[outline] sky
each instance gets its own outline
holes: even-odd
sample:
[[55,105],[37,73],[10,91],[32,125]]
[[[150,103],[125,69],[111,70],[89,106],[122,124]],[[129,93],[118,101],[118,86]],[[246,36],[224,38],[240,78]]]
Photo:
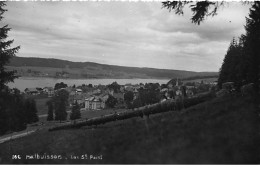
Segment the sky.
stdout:
[[178,15],[163,8],[161,2],[95,2],[91,1],[85,2],[19,2],[8,2],[6,8],[8,10],[4,15],[3,24],[8,24],[12,29],[9,33],[9,39],[14,39],[13,47],[18,45],[22,46],[17,55],[23,57],[31,57],[54,58],[73,61],[86,62],[93,62],[112,65],[157,68],[196,71],[219,71],[223,60],[229,45],[233,37],[238,37],[244,33],[245,18],[249,12],[249,5],[243,5],[238,2],[231,2],[220,8],[216,17],[208,17],[204,22],[199,25],[192,24],[190,19],[192,14],[189,8],[185,8],[184,15]]

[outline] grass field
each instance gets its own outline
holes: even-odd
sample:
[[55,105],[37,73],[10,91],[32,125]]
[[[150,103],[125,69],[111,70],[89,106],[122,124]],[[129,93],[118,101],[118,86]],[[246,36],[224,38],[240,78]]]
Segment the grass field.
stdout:
[[[172,112],[159,113],[150,117],[149,119],[136,118],[110,123],[95,127],[84,127],[80,129],[53,131],[42,130],[22,138],[0,144],[0,161],[4,164],[12,163],[35,164],[39,163],[44,164],[115,164],[259,164],[259,118],[255,113],[255,109],[251,99],[239,97],[226,97],[212,100],[192,107],[179,112]],[[35,159],[25,159],[26,155],[61,155],[62,159],[45,160]],[[86,154],[96,156],[98,159],[71,159],[71,157],[76,158]],[[18,154],[22,156],[22,160],[11,160],[12,154]]]

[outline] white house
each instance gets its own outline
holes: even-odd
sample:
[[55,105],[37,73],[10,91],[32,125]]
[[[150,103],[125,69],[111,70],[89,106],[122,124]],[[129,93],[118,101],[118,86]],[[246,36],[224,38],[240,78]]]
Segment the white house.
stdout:
[[40,94],[38,90],[35,88],[26,88],[25,91],[25,93],[32,95],[36,95]]
[[88,110],[97,110],[105,108],[105,102],[99,97],[92,97],[85,99],[85,109]]
[[51,87],[44,87],[43,89],[43,93],[44,91],[47,95],[48,93],[48,97],[52,97],[54,94],[54,89]]
[[81,95],[82,93],[82,89],[76,89],[75,93],[76,91],[76,95]]

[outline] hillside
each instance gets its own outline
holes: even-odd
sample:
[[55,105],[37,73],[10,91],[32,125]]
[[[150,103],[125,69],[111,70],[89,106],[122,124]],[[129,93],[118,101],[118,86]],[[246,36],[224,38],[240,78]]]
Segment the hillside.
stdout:
[[63,60],[58,59],[42,58],[37,58],[13,57],[10,62],[8,69],[13,69],[17,70],[19,75],[24,76],[39,76],[58,77],[81,78],[163,78],[161,79],[170,78],[179,78],[212,76],[214,77],[219,74],[216,72],[199,72],[176,70],[158,69],[150,68],[146,68],[130,67],[110,65],[101,64],[90,62],[74,62]]
[[[258,130],[259,120],[255,112],[252,99],[246,97],[236,96],[234,97],[216,98],[212,100],[192,107],[179,112],[175,111],[160,113],[153,115],[148,120],[140,118],[134,118],[92,127],[83,127],[79,129],[63,130],[50,132],[43,130],[23,138],[0,144],[0,157],[3,164],[13,163],[34,164],[40,163],[43,164],[59,164],[63,163],[78,164],[259,164],[259,135]],[[45,155],[61,155],[64,159],[48,160],[35,160],[29,159],[25,160],[25,155],[36,155],[34,154]],[[91,155],[102,156],[102,161],[100,158],[95,160],[85,159],[69,159],[72,157],[84,155]],[[20,154],[23,159],[19,160],[11,160],[12,154]]]

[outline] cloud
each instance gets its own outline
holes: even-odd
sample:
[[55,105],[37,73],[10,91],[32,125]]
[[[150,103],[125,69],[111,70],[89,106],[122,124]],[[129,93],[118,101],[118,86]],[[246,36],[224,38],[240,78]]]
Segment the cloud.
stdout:
[[109,2],[7,2],[7,11],[4,22],[9,24],[12,29],[9,35],[11,39],[15,40],[14,45],[22,45],[18,55],[23,56],[49,57],[77,61],[89,61],[116,65],[173,69],[179,69],[199,71],[218,71],[232,37],[239,36],[244,30],[243,25],[245,22],[244,16],[248,13],[248,6],[244,6],[234,3],[220,11],[218,16],[207,20],[199,26],[195,25],[190,22],[190,13],[187,9],[184,16],[179,16],[162,9],[161,2]]
[[203,39],[211,41],[223,41],[230,40],[230,36],[240,36],[244,29],[241,27],[245,21],[245,17],[248,12],[248,6],[243,6],[238,2],[232,2],[229,7],[222,9],[221,7],[218,15],[212,18],[209,18],[202,22],[202,24],[198,25],[193,24],[190,19],[192,15],[191,14],[190,9],[185,8],[184,12],[184,16],[180,15],[175,15],[172,13],[166,14],[165,11],[160,11],[147,26],[154,30],[167,33],[167,34],[179,32],[184,33],[194,33]]

